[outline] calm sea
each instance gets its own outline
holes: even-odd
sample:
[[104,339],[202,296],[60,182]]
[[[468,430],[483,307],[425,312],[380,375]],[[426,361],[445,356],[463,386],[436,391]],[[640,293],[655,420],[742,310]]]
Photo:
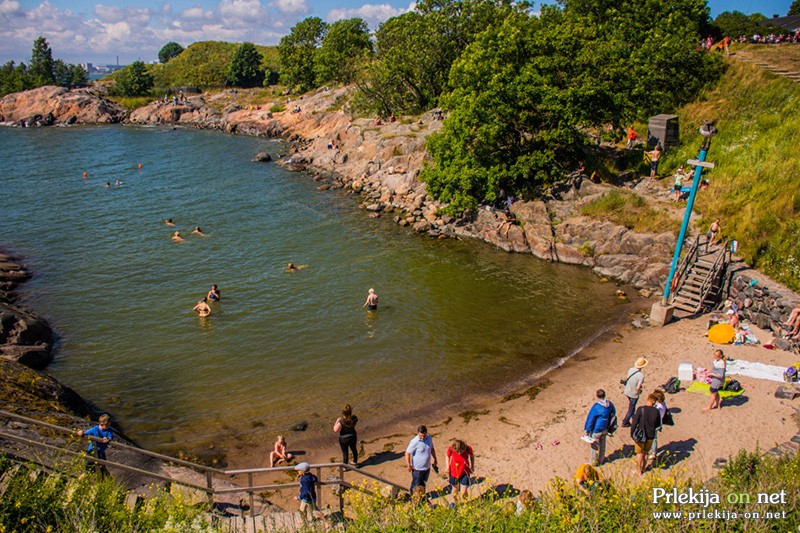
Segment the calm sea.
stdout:
[[[542,262],[528,256],[507,254],[482,243],[428,239],[398,227],[387,218],[370,219],[357,208],[357,199],[342,192],[321,192],[307,175],[288,172],[272,164],[249,162],[258,151],[279,152],[277,142],[204,131],[112,126],[38,129],[0,129],[0,179],[3,191],[0,243],[25,257],[36,277],[22,288],[24,303],[49,320],[61,337],[57,354],[47,371],[114,416],[127,434],[141,444],[160,451],[230,449],[237,440],[263,438],[267,446],[293,423],[307,419],[310,435],[327,433],[343,402],[352,403],[364,424],[395,420],[480,393],[508,391],[571,352],[618,314],[611,284],[600,284],[588,270]],[[219,284],[223,297],[210,318],[200,320],[191,309],[213,284]],[[380,296],[380,310],[370,313],[361,308],[371,286]],[[173,243],[165,219],[173,218],[187,242]],[[295,273],[284,272],[288,262],[308,266]],[[208,236],[189,235],[198,224]]]

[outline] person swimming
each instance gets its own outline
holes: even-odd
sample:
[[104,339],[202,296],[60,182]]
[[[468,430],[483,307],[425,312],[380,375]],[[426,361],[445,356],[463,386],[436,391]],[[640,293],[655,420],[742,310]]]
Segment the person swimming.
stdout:
[[198,234],[196,235],[206,236],[206,235],[199,226],[196,226],[192,232],[192,234]]
[[164,223],[165,225],[170,226],[174,226],[174,222],[172,218],[169,218],[164,221]]
[[204,297],[194,306],[193,311],[197,312],[200,317],[208,317],[211,313],[211,309],[207,302],[208,298]]
[[211,286],[211,290],[209,291],[207,295],[207,299],[211,301],[220,301],[221,297],[220,292],[216,284],[215,284]]
[[373,288],[369,288],[369,293],[366,301],[362,307],[366,307],[369,310],[377,310],[378,304],[378,296],[375,292]]
[[306,265],[295,265],[291,262],[287,264],[286,272],[295,272],[308,266]]
[[183,242],[186,240],[181,236],[179,231],[175,231],[171,237],[172,240],[176,242]]

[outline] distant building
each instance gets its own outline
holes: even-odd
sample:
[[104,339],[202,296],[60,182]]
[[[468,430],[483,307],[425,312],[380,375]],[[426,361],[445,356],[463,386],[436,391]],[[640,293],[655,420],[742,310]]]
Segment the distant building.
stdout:
[[778,17],[774,17],[770,19],[765,19],[759,22],[759,25],[764,26],[777,26],[791,32],[794,32],[800,29],[800,15],[792,15],[794,16]]

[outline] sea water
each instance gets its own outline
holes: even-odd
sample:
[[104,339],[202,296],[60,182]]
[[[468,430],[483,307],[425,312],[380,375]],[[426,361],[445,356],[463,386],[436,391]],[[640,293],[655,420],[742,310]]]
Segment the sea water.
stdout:
[[[609,284],[600,284],[588,270],[540,261],[529,255],[509,254],[479,242],[430,239],[393,224],[388,216],[374,220],[358,209],[358,198],[343,191],[319,191],[310,176],[250,160],[258,151],[281,152],[279,142],[187,129],[100,126],[38,129],[0,129],[0,176],[3,192],[0,244],[24,257],[35,277],[20,288],[23,303],[49,321],[59,335],[56,356],[47,371],[104,410],[111,412],[124,431],[140,444],[163,452],[234,449],[237,442],[264,442],[268,449],[276,436],[299,421],[307,421],[309,434],[326,435],[344,403],[351,403],[365,426],[408,417],[410,432],[420,421],[411,415],[438,406],[457,406],[475,394],[507,392],[567,355],[620,313]],[[201,319],[191,309],[213,284],[220,286],[222,298],[209,318]],[[369,312],[362,307],[370,287],[381,297],[379,311]],[[306,267],[294,273],[285,272],[289,262]],[[187,239],[179,243],[169,239],[176,229]],[[206,237],[190,233],[198,225]],[[172,217],[175,227],[162,223]]]

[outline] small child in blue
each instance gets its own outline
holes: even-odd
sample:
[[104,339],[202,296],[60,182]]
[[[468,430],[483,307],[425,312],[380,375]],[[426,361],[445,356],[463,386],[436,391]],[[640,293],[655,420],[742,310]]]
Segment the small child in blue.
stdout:
[[[113,433],[110,426],[111,420],[109,414],[104,414],[99,417],[97,425],[85,431],[80,430],[76,433],[80,436],[88,435],[102,440],[98,441],[91,440],[88,447],[88,454],[92,455],[96,448],[96,457],[102,460],[106,460],[106,450],[110,441],[113,440]],[[95,464],[91,461],[87,459],[87,468],[90,468]]]
[[302,462],[295,466],[295,470],[299,472],[300,493],[297,498],[300,503],[300,512],[302,517],[309,522],[313,520],[313,514],[316,509],[316,484],[319,478],[310,472],[310,465],[306,462]]

